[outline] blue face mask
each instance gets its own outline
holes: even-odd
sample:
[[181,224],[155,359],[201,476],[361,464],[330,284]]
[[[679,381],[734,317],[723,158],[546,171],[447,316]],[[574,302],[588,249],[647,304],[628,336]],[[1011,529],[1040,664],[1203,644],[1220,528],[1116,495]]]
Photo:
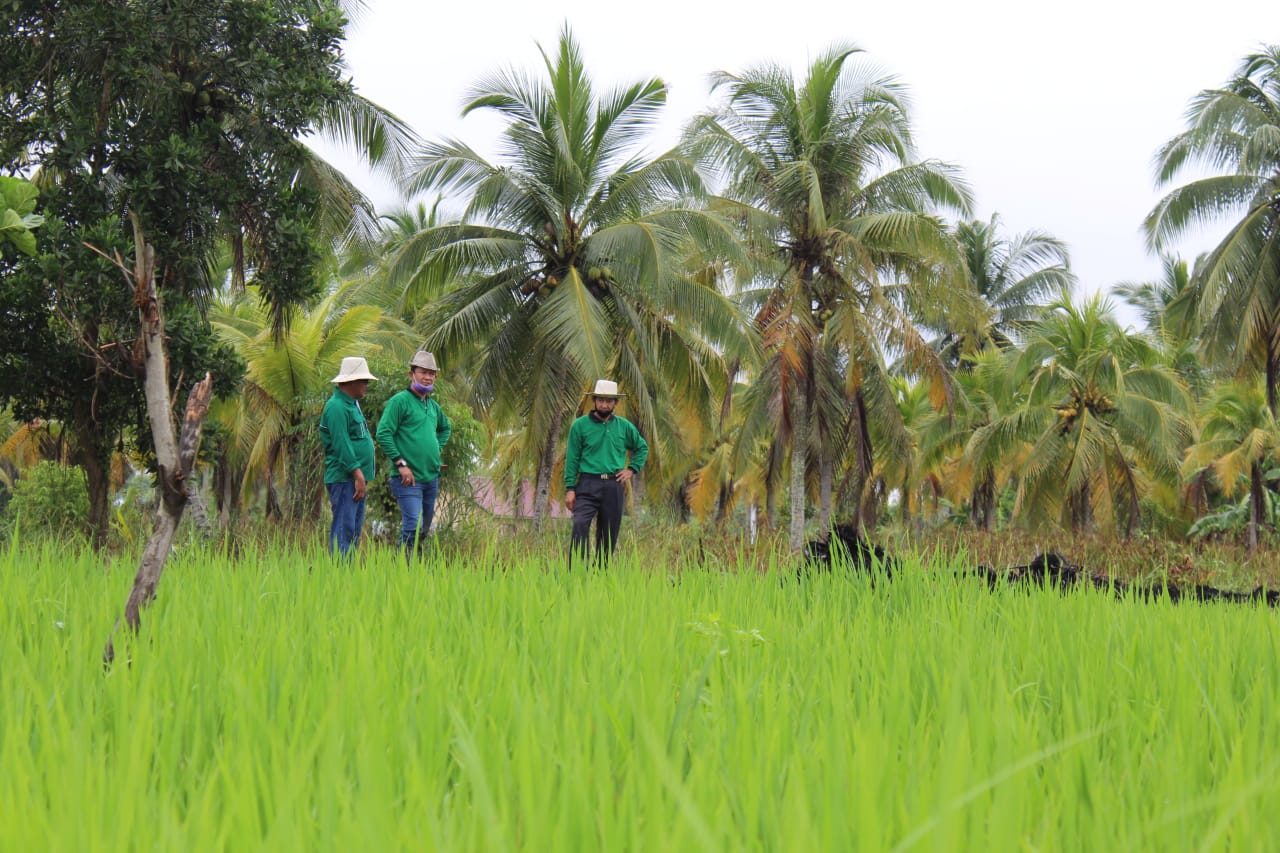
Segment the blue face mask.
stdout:
[[424,385],[414,381],[410,384],[410,388],[415,394],[423,395],[432,393],[434,389],[434,383]]

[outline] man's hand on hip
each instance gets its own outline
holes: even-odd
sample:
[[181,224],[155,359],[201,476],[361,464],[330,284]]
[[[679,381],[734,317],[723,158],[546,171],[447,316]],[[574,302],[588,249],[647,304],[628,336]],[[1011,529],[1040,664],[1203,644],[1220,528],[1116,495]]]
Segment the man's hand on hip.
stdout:
[[631,468],[624,468],[616,474],[616,480],[620,483],[625,483],[631,480],[634,474]]

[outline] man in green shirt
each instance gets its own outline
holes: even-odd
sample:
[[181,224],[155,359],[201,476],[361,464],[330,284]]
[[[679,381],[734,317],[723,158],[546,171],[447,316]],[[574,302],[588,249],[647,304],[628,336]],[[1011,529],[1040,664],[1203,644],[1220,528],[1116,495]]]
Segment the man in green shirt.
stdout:
[[441,469],[441,448],[446,445],[451,435],[451,425],[442,408],[432,396],[438,371],[436,359],[431,352],[417,351],[409,363],[410,386],[391,397],[384,409],[376,432],[378,444],[396,468],[389,483],[402,513],[402,528],[399,541],[409,555],[416,544],[420,553],[433,521]]
[[596,521],[595,560],[607,559],[613,552],[620,529],[623,509],[623,485],[642,469],[647,458],[648,444],[632,423],[614,413],[619,397],[616,382],[600,379],[590,393],[594,410],[574,420],[569,432],[565,465],[566,507],[574,514],[570,550],[570,567],[575,551],[585,559],[592,520]]
[[365,358],[345,356],[338,375],[331,380],[337,386],[321,412],[320,435],[325,455],[325,480],[333,515],[329,538],[329,551],[345,555],[358,543],[365,515],[367,482],[375,476],[374,443],[358,401],[367,393],[369,381],[377,379],[369,371]]

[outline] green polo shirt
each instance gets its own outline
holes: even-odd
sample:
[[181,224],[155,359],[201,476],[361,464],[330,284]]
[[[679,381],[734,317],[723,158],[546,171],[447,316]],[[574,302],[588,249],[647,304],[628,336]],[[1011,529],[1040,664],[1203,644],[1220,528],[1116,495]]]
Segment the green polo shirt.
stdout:
[[335,388],[333,394],[325,404],[321,415],[320,434],[325,454],[325,484],[353,481],[356,469],[361,470],[367,482],[375,477],[375,457],[374,442],[366,421],[357,401],[339,388]]
[[377,443],[393,464],[402,457],[408,464],[416,481],[428,482],[441,476],[441,448],[446,445],[451,435],[451,425],[441,406],[432,397],[420,398],[408,388],[392,396],[384,408],[376,431]]
[[[614,415],[602,422],[589,413],[576,419],[570,427],[565,462],[565,486],[567,490],[575,489],[580,473],[599,474],[615,473],[628,466],[638,474],[647,459],[648,445],[635,426],[624,418]],[[627,457],[628,450],[631,454],[629,463]]]

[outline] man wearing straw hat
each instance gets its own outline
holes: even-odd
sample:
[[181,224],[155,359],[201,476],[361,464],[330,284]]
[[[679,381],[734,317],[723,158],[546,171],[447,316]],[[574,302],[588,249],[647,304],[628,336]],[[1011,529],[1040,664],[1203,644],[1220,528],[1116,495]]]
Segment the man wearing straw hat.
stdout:
[[344,357],[339,372],[331,381],[337,386],[321,413],[320,434],[325,456],[325,480],[333,516],[329,538],[329,550],[345,555],[358,544],[365,514],[367,482],[375,477],[374,442],[358,401],[366,394],[369,382],[377,378],[370,373],[365,357]]
[[408,557],[416,546],[420,554],[432,524],[442,466],[441,449],[451,437],[451,425],[441,406],[433,397],[438,366],[433,353],[419,350],[409,362],[410,383],[407,388],[392,396],[384,408],[376,433],[378,444],[395,466],[390,485],[402,513],[402,528],[399,540]]
[[615,382],[601,378],[588,393],[592,398],[594,410],[574,420],[569,432],[565,465],[566,506],[573,514],[570,554],[570,566],[575,552],[585,557],[592,520],[596,521],[595,560],[607,559],[613,552],[621,525],[624,484],[643,468],[648,452],[647,443],[632,422],[613,413],[621,395]]

